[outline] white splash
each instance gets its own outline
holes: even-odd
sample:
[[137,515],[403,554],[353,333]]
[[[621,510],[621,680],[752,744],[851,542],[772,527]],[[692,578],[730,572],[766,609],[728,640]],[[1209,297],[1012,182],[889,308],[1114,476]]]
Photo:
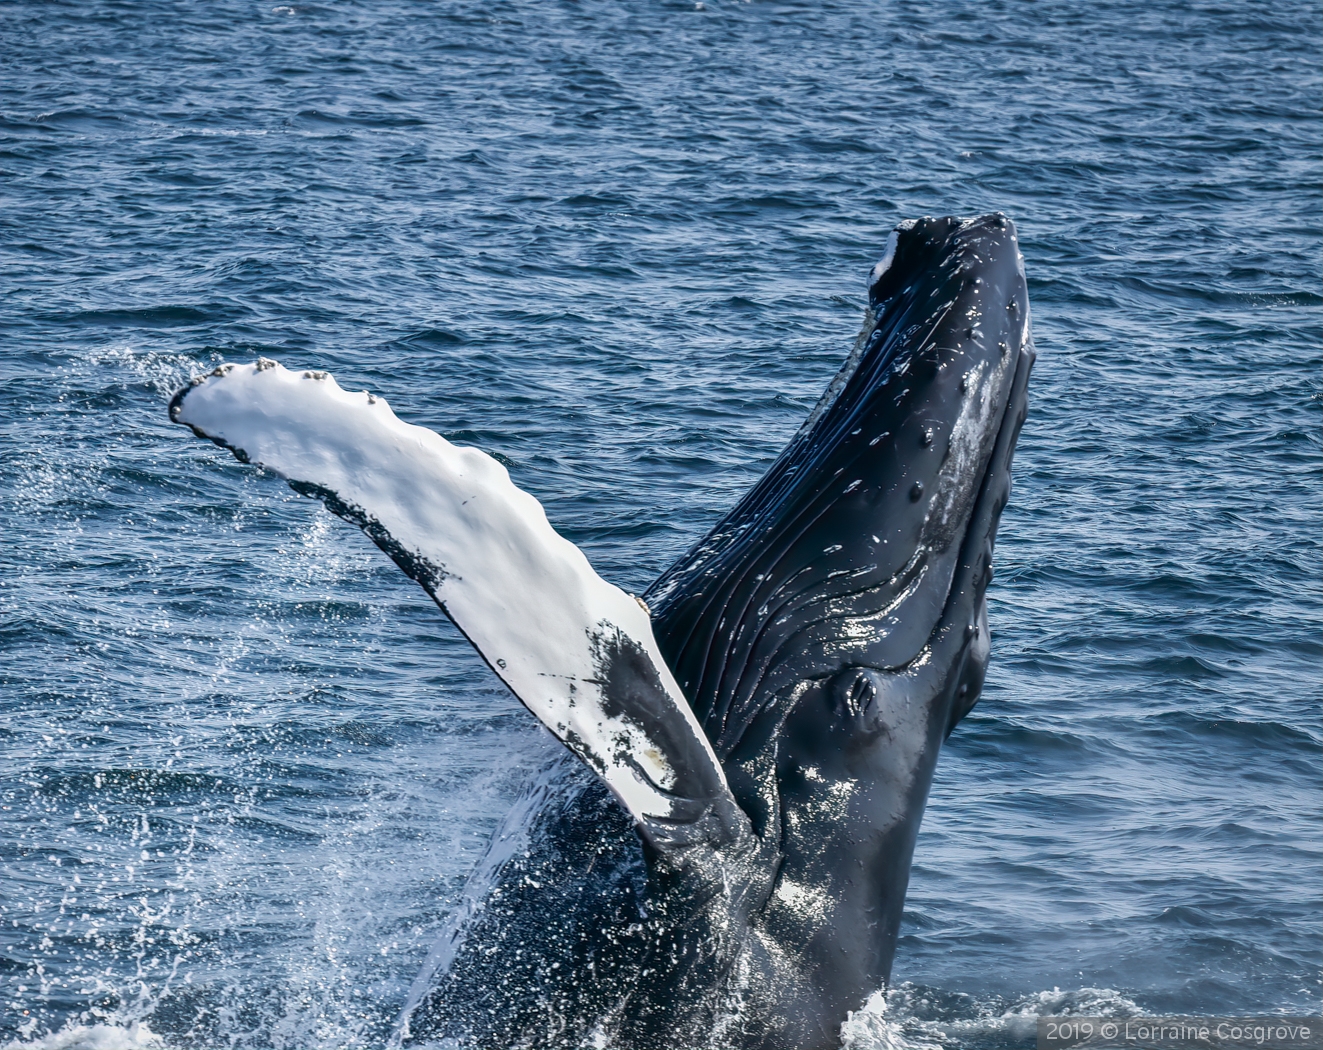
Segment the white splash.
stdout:
[[888,999],[886,991],[875,991],[860,1010],[850,1011],[841,1029],[842,1050],[943,1050],[942,1044],[922,1038],[911,1038],[905,1034],[899,1021],[886,1018]]
[[5,1044],[0,1050],[159,1050],[166,1045],[160,1037],[150,1031],[146,1023],[134,1022],[124,1027],[106,1024],[76,1025],[29,1042],[15,1041]]
[[942,1006],[935,1006],[932,989],[905,982],[888,990],[875,991],[859,1010],[851,1011],[841,1029],[842,1050],[970,1050],[991,1045],[1032,1045],[1040,1015],[1070,1015],[1120,1017],[1138,1016],[1144,1012],[1136,1003],[1115,990],[1089,988],[1043,991],[1010,1001],[994,996],[982,999],[966,995],[938,992],[937,1000],[949,1000]]
[[438,933],[420,971],[414,979],[396,1021],[394,1032],[387,1046],[393,1050],[409,1037],[409,1023],[413,1012],[431,987],[436,975],[449,969],[468,925],[482,909],[503,865],[516,854],[527,850],[532,819],[554,795],[565,790],[564,767],[561,762],[553,762],[541,770],[509,811],[493,835],[486,852],[466,882],[458,906],[451,911]]
[[539,501],[513,484],[504,466],[480,450],[454,445],[432,430],[400,421],[382,398],[344,390],[326,372],[291,372],[273,361],[224,366],[191,387],[174,405],[174,418],[280,476],[331,492],[379,538],[383,534],[419,566],[423,584],[516,696],[558,737],[592,765],[636,818],[672,816],[672,802],[663,791],[676,781],[664,748],[635,723],[607,715],[599,649],[604,641],[633,642],[650,661],[663,688],[721,779],[720,767],[657,646],[647,613],[633,597],[599,577],[581,551],[553,530]]
[[781,877],[777,882],[773,895],[793,913],[806,921],[819,923],[826,922],[831,915],[834,903],[830,895],[820,888],[806,885]]

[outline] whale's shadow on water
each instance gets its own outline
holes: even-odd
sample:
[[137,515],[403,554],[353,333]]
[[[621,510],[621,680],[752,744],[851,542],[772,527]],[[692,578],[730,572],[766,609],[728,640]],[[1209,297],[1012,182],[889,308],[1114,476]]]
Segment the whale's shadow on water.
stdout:
[[[487,457],[401,423],[371,395],[348,395],[320,372],[297,377],[270,363],[220,369],[175,396],[171,417],[277,473],[358,525],[431,593],[507,685],[569,748],[528,790],[498,833],[402,1009],[396,1042],[483,1047],[838,1047],[845,1017],[889,978],[916,836],[941,743],[978,700],[990,649],[985,596],[1034,354],[1024,273],[1013,224],[995,214],[976,219],[926,219],[900,224],[871,276],[867,321],[847,361],[788,448],[736,507],[634,603],[600,579]],[[435,493],[421,510],[407,496]]]

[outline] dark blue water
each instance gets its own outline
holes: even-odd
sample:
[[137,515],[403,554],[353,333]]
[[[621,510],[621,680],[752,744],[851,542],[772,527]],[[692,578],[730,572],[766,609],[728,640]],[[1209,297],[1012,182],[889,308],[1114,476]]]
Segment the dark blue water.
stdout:
[[852,1046],[1003,1044],[1037,1012],[1317,1012],[1323,951],[1320,763],[1323,276],[1323,16],[1314,2],[770,3],[101,3],[5,3],[0,30],[0,1040],[47,1047],[382,1047],[409,983],[498,819],[554,745],[413,586],[356,530],[166,421],[167,395],[214,362],[265,355],[383,393],[402,417],[497,454],[608,579],[639,591],[760,476],[832,376],[858,327],[865,275],[898,219],[1003,209],[1019,223],[1041,351],[992,593],[993,663],[984,698],[945,750],[920,839],[892,993],[854,1021]]

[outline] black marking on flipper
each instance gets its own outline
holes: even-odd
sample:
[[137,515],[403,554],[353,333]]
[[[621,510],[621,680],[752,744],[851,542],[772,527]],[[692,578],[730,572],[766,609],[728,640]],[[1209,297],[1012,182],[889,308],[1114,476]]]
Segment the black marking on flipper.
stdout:
[[397,541],[381,523],[358,506],[345,501],[334,491],[324,486],[302,481],[288,480],[289,487],[301,495],[321,500],[331,512],[362,529],[376,545],[392,559],[409,578],[420,584],[444,610],[444,606],[437,593],[442,582],[452,574],[415,551],[410,551]]
[[603,714],[637,726],[656,747],[676,777],[671,788],[661,785],[624,746],[610,757],[616,765],[626,765],[672,803],[671,818],[647,817],[641,821],[641,829],[651,845],[660,850],[673,850],[701,844],[718,847],[732,843],[748,833],[748,820],[731,797],[720,768],[712,763],[709,750],[665,688],[651,658],[638,641],[613,628],[590,636],[590,645],[603,698]]
[[[290,488],[300,495],[321,500],[331,512],[362,529],[401,569],[408,577],[419,583],[444,611],[444,605],[437,596],[439,586],[450,574],[415,551],[410,551],[397,541],[383,525],[363,509],[342,499],[336,492],[319,484],[293,479],[286,479]],[[189,426],[195,435],[231,452],[240,463],[262,467],[261,463],[255,464],[245,450],[180,419],[185,397],[212,376],[223,377],[234,366],[220,366],[211,373],[195,377],[172,397],[168,407],[170,420]],[[267,359],[259,359],[258,366],[261,371]]]

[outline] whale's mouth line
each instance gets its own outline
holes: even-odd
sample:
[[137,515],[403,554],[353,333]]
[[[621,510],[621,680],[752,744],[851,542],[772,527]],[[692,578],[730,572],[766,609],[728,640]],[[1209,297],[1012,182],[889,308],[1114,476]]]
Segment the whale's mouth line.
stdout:
[[[978,483],[977,494],[972,503],[960,537],[958,565],[948,586],[941,614],[922,651],[905,666],[910,668],[931,646],[933,637],[942,630],[952,611],[952,603],[958,599],[962,583],[960,567],[970,565],[980,553],[971,549],[971,544],[991,543],[1004,502],[994,509],[989,506],[1003,498],[997,482],[1004,477],[1006,484],[1005,497],[1009,496],[1010,456],[1014,451],[1019,429],[1024,420],[1025,392],[1029,370],[1032,366],[1034,355],[1031,348],[1022,348],[1019,352],[1007,397],[993,441],[992,451]],[[982,572],[982,587],[991,580],[991,557]]]

